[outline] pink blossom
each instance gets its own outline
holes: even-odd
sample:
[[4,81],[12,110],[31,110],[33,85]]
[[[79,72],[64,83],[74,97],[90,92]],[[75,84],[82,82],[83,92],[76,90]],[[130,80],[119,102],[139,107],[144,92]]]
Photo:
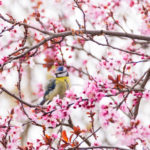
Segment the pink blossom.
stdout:
[[3,64],[8,61],[8,57],[4,56],[0,61],[0,65],[4,65]]
[[96,95],[96,96],[99,102],[105,95],[105,94],[101,92]]
[[67,90],[66,93],[66,97],[72,99],[72,100],[76,99],[76,94],[71,90]]
[[44,94],[44,92],[42,84],[38,84],[37,86],[38,90],[37,95],[40,99],[41,96],[42,98]]
[[84,60],[83,63],[83,65],[86,65],[88,61],[86,60]]
[[55,140],[58,136],[57,134],[53,133],[52,136]]
[[147,99],[145,100],[150,100],[150,91],[148,90],[146,90],[143,94],[143,98]]
[[0,65],[3,65],[4,62],[1,58],[0,63]]

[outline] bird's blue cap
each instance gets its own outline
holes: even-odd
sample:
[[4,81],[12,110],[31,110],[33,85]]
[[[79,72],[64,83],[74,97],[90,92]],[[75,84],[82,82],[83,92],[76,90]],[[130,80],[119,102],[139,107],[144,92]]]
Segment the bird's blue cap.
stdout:
[[62,66],[58,66],[57,71],[56,69],[57,72],[64,71],[64,67]]
[[56,77],[66,76],[70,76],[69,75],[66,68],[63,66],[58,66],[55,73]]

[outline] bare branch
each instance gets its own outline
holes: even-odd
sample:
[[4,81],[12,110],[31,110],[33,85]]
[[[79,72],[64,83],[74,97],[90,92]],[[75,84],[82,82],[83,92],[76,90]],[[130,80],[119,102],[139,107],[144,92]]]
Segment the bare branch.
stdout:
[[[115,150],[113,149],[122,150],[133,150],[131,149],[123,148],[119,147],[115,146],[117,147],[113,146],[92,146],[90,147],[81,147],[77,149],[79,150],[83,150],[96,149],[112,149]],[[69,150],[71,150],[70,148]]]
[[[138,98],[137,105],[135,106],[134,117],[135,118],[136,118],[138,114],[140,105],[140,102],[143,94]],[[150,67],[149,70],[147,72],[145,79],[144,78],[143,82],[140,87],[143,88],[145,87],[147,83],[150,78]]]
[[[89,34],[93,36],[97,35],[101,35],[105,34],[106,35],[120,37],[124,37],[132,39],[142,40],[146,41],[150,41],[150,36],[138,35],[136,34],[126,33],[114,31],[100,30],[88,30],[83,29],[79,30],[75,30],[75,34],[77,33],[80,34]],[[44,34],[50,35],[53,37],[51,38],[63,37],[67,36],[74,35],[72,32],[73,31],[67,31],[59,33],[56,33],[48,32],[44,30],[42,30],[31,25],[25,24],[27,23],[17,22],[13,20],[11,20],[4,18],[0,13],[0,18],[7,22],[11,24],[16,24],[24,26],[28,28],[31,28],[40,32]]]
[[[121,101],[117,107],[117,109],[120,108],[120,107],[125,100],[126,102],[126,100],[130,93],[139,83],[150,70],[149,68],[139,79],[130,89],[122,101]],[[144,85],[144,87],[145,87],[145,86]],[[142,88],[142,87],[141,86],[141,88]]]
[[0,89],[9,95],[14,98],[21,103],[27,106],[32,107],[38,107],[38,105],[33,105],[26,102],[21,99],[7,90],[3,87],[0,88]]

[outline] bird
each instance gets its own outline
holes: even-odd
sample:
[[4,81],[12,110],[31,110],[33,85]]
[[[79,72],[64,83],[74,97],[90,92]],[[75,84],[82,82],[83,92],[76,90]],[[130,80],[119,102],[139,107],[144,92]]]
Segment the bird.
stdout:
[[50,79],[47,86],[44,94],[43,99],[40,104],[40,105],[44,105],[46,101],[48,105],[51,102],[55,96],[59,95],[59,98],[62,99],[63,99],[63,98],[65,95],[66,89],[67,91],[70,87],[70,83],[69,74],[66,68],[67,67],[62,66],[58,66],[55,73],[55,78]]

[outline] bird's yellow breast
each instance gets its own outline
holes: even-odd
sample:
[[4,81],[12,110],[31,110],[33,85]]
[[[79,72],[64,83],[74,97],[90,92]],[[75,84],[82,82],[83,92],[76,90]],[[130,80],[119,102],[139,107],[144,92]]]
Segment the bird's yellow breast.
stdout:
[[66,84],[68,90],[70,87],[70,82],[69,77],[57,77],[56,80],[56,84],[59,83],[63,82],[61,83]]
[[63,98],[65,95],[66,89],[67,91],[70,87],[70,82],[69,77],[59,77],[55,78],[56,82],[55,80],[55,86],[54,90],[53,90],[45,97],[47,101],[48,100],[52,100],[53,98],[54,97],[58,95],[59,95],[60,98]]

